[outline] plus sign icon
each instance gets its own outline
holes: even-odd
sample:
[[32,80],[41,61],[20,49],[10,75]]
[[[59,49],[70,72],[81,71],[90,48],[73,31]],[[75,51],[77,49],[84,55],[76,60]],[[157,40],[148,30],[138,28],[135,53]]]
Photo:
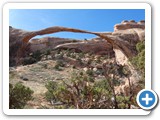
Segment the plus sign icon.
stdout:
[[137,96],[137,102],[140,107],[145,110],[149,110],[155,107],[157,103],[158,100],[157,95],[153,90],[150,90],[144,89],[140,91]]

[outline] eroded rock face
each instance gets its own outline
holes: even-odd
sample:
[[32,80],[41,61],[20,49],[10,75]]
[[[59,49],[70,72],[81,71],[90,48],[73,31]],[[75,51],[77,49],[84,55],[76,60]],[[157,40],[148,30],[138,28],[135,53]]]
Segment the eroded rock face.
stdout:
[[119,24],[116,24],[114,27],[114,31],[121,30],[123,30],[135,28],[145,29],[145,21],[144,20],[137,22],[133,21],[135,20],[126,21],[127,20],[123,21]]
[[[18,56],[20,49],[21,47],[22,49],[22,47],[24,43],[23,44],[22,39],[25,37],[23,36],[27,36],[30,32],[19,29],[16,29],[10,26],[9,29],[9,60],[10,66],[14,66],[15,65],[17,60],[16,57]],[[23,52],[23,54],[24,56],[26,52]],[[20,60],[22,56],[19,58],[17,59]],[[24,49],[27,50],[27,48]]]
[[103,55],[101,54],[106,55],[107,55],[111,57],[114,57],[115,56],[114,53],[112,45],[110,44],[105,40],[93,41],[95,40],[91,40],[89,41],[78,42],[72,43],[68,43],[59,45],[54,48],[59,49],[77,49],[85,53],[89,53]]
[[[144,29],[136,28],[129,28],[131,29],[121,30],[117,30],[112,33],[112,35],[108,35],[109,38],[114,39],[117,45],[118,46],[114,46],[114,50],[116,59],[118,63],[123,64],[121,65],[127,64],[128,58],[133,56],[128,56],[124,53],[136,55],[137,54],[136,47],[135,47],[138,42],[141,41],[145,40],[145,31]],[[127,48],[129,48],[130,51],[129,52]],[[124,45],[125,44],[127,45],[125,46],[122,45]],[[128,44],[129,44],[128,47],[127,44]],[[121,46],[122,46],[123,46],[122,48]]]
[[68,49],[77,51],[85,53],[91,53],[97,55],[107,55],[111,57],[113,57],[115,56],[112,45],[110,44],[105,40],[100,39],[86,40],[80,40],[72,39],[62,38],[50,37],[46,37],[44,38],[37,39],[33,39],[29,42],[30,44],[30,51],[33,52],[38,51],[36,50],[45,51],[47,49]]

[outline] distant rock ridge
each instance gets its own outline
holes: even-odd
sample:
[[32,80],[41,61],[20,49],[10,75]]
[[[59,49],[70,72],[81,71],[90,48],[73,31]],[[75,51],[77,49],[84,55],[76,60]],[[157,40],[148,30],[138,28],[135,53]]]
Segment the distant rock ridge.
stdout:
[[104,55],[111,56],[111,57],[115,56],[113,49],[113,46],[105,40],[98,41],[92,40],[88,41],[84,41],[80,42],[70,43],[61,44],[56,46],[55,49],[77,49],[81,51],[81,52],[88,53],[96,54],[100,55]]
[[30,47],[31,52],[36,52],[34,51],[41,50],[39,51],[43,50],[42,51],[44,50],[45,52],[45,49],[53,49],[58,45],[68,43],[74,43],[80,41],[80,40],[73,39],[67,38],[52,37],[46,37],[42,38],[38,38],[32,39],[29,41]]

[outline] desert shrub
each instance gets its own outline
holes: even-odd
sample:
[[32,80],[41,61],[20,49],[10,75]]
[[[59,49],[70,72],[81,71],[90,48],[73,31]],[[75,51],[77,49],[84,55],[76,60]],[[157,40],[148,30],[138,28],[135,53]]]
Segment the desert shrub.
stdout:
[[145,70],[145,41],[143,41],[138,43],[137,42],[136,48],[138,52],[137,56],[134,57],[130,59],[130,62],[134,65],[136,69],[140,70],[142,72],[146,71]]
[[57,60],[54,68],[57,70],[62,70],[61,66],[62,67],[66,66],[65,65],[63,61],[62,60],[58,60],[58,62]]
[[101,60],[102,57],[99,57],[96,59],[96,63],[101,63],[102,58]]
[[137,56],[134,57],[129,59],[129,60],[134,67],[138,72],[140,77],[140,81],[139,82],[140,86],[144,87],[144,84],[145,80],[144,82],[145,78],[145,41],[140,41],[142,42],[137,43],[136,48],[138,52]]
[[131,71],[130,71],[128,66],[126,65],[118,65],[117,71],[120,77],[127,77],[131,75]]
[[72,44],[73,43],[77,42],[77,40],[72,40]]
[[35,61],[40,61],[42,56],[41,57],[42,53],[38,50],[37,51],[33,53],[32,57],[35,59],[37,60]]
[[116,98],[117,98],[118,106],[119,109],[126,109],[130,108],[130,105],[132,105],[136,107],[137,105],[138,107],[136,100],[136,96],[138,95],[134,95],[132,98],[132,100],[129,96],[125,96],[121,95],[123,96],[117,95]]
[[103,89],[107,89],[109,92],[109,85],[106,79],[102,79],[104,80],[101,80],[97,82],[95,82],[94,87],[102,88]]
[[55,69],[60,71],[61,70],[59,65],[56,64],[54,68],[55,68]]
[[74,69],[77,67],[74,65],[71,67]]
[[94,77],[90,76],[88,76],[88,78],[89,82],[95,83],[93,82],[95,82]]
[[79,57],[82,58],[86,55],[82,52],[80,54],[79,52]]
[[75,59],[76,57],[75,51],[74,53],[73,51],[70,55],[70,57]]
[[87,61],[87,65],[90,65],[92,63],[92,59],[90,59]]
[[70,57],[70,53],[68,52],[66,52],[66,56],[69,57]]
[[9,108],[12,109],[20,109],[24,108],[25,104],[26,106],[27,101],[31,100],[32,98],[33,91],[28,87],[26,87],[20,83],[17,83],[17,85],[16,83],[14,87],[12,84],[9,84]]
[[[118,109],[129,108],[127,109],[131,108],[131,105],[135,105],[135,102],[134,101],[136,100],[134,96],[135,96],[136,92],[135,94],[134,91],[132,87],[133,87],[130,80],[131,72],[128,67],[124,65],[124,66],[117,64],[116,61],[112,61],[114,62],[110,62],[103,64],[103,67],[104,75],[106,79],[109,86],[109,90],[110,90],[113,97],[112,96],[113,105],[114,103],[114,108]],[[120,88],[120,86],[123,81],[121,81],[122,77],[123,79],[127,79],[129,84],[128,83],[129,92],[128,90],[126,95],[125,92],[122,92],[117,94],[117,92],[115,88],[115,87],[119,86]]]
[[[73,73],[72,77],[71,78],[68,83],[64,81],[63,81],[60,83],[54,82],[52,81],[46,84],[46,88],[49,90],[46,92],[46,96],[47,100],[54,102],[60,102],[64,104],[62,105],[66,107],[64,108],[76,108],[85,109],[89,108],[93,109],[100,108],[112,108],[111,99],[110,101],[111,97],[110,92],[109,92],[106,84],[102,84],[106,82],[102,81],[97,82],[96,81],[94,85],[93,82],[91,82],[89,77],[85,73],[81,74],[77,73]],[[102,87],[103,86],[105,87]]]
[[57,52],[55,53],[60,54],[61,51],[63,51],[59,49],[55,51]]
[[128,107],[126,106],[130,103],[129,98],[129,97],[120,96],[116,96],[117,100],[118,104],[119,102],[118,107],[122,109],[124,109]]
[[59,67],[64,67],[65,65],[63,61],[62,60],[58,60],[57,62],[56,60],[56,65],[61,66]]
[[48,68],[48,64],[46,63],[39,63],[39,66],[40,64],[43,68],[47,69]]
[[145,67],[145,50],[144,50],[140,52],[137,56],[132,58],[131,62],[136,68],[137,69],[143,71],[144,71]]
[[94,74],[93,70],[89,69],[85,72],[90,76],[93,76]]
[[50,55],[51,53],[51,49],[47,49],[44,54],[46,55]]
[[15,59],[10,57],[9,60],[9,66],[12,67],[16,65],[16,60]]
[[47,100],[49,101],[52,100],[56,100],[56,96],[55,93],[57,92],[54,92],[58,90],[58,88],[57,90],[58,86],[57,82],[51,81],[49,81],[45,86],[47,89],[48,90],[45,95]]
[[[63,81],[59,82],[55,82],[51,81],[52,82],[47,83],[46,87],[48,90],[46,93],[46,97],[48,101],[52,101],[51,102],[54,106],[54,108],[64,108],[93,109],[121,109],[130,108],[131,105],[135,105],[135,100],[131,90],[129,96],[125,96],[123,93],[119,95],[115,94],[115,90],[114,87],[120,85],[120,81],[119,78],[121,78],[120,72],[117,72],[121,70],[123,77],[128,77],[127,68],[121,67],[124,69],[120,69],[121,66],[115,63],[107,63],[107,66],[105,65],[108,68],[104,68],[104,72],[105,78],[102,80],[95,80],[95,78],[89,74],[84,71],[80,71],[72,73],[72,75],[70,79]],[[55,107],[58,105],[55,103],[61,103],[61,107]]]
[[83,65],[83,63],[82,59],[78,57],[78,58],[75,59],[79,62],[79,64]]
[[23,65],[33,64],[34,63],[40,61],[42,56],[41,57],[42,54],[39,50],[33,53],[28,57],[25,57],[22,62]]
[[143,52],[141,51],[145,50],[145,41],[142,41],[136,44],[136,48],[138,52]]
[[22,64],[25,65],[32,64],[36,62],[36,59],[32,57],[25,57]]
[[119,86],[121,84],[120,80],[116,79],[112,79],[112,82],[114,86]]

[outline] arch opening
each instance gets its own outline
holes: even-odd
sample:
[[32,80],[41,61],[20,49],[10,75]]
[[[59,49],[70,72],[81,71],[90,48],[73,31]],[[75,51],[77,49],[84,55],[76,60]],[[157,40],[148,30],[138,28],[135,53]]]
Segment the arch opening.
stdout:
[[98,37],[97,36],[92,34],[88,34],[86,33],[87,34],[82,33],[78,33],[66,32],[61,32],[57,33],[54,33],[42,35],[38,35],[30,39],[30,41],[36,39],[40,39],[45,37],[49,37],[62,38],[68,39],[81,40],[92,40],[90,39]]

